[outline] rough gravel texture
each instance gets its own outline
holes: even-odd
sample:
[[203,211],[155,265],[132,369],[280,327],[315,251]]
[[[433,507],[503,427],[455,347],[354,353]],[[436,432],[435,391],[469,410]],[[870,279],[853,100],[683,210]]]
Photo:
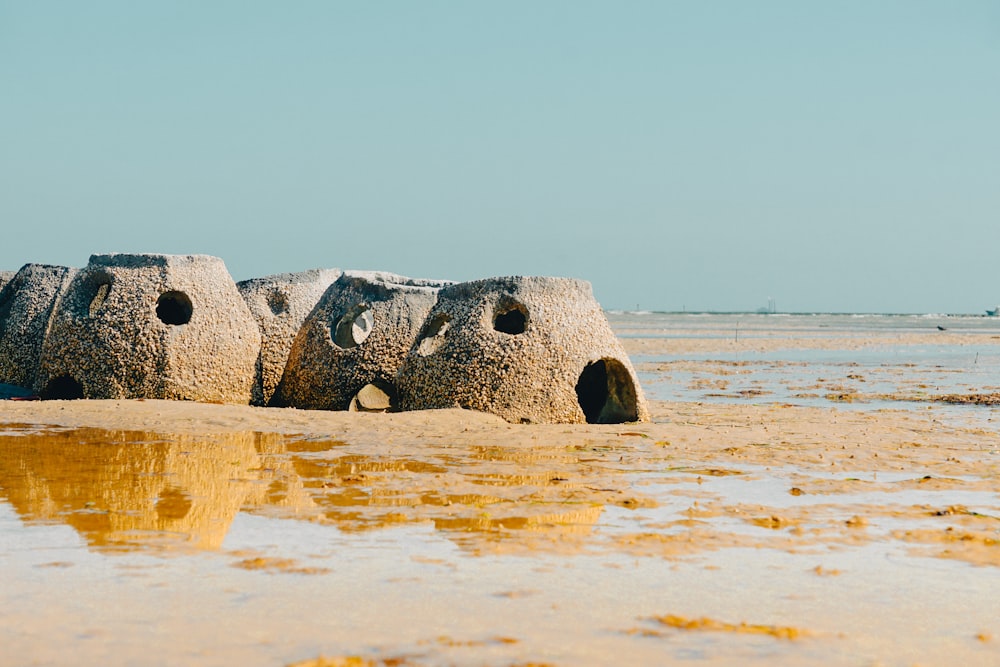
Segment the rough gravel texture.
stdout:
[[89,264],[76,274],[54,314],[51,329],[43,347],[41,380],[43,397],[66,385],[66,377],[78,384],[83,397],[104,399],[153,398],[246,404],[250,401],[260,343],[260,330],[221,259],[203,255],[111,254],[91,256]]
[[436,299],[438,290],[450,282],[407,278],[389,273],[348,271],[331,285],[303,324],[293,344],[276,400],[278,404],[305,409],[346,410],[360,390],[369,384],[375,385],[394,401],[396,374]]
[[293,342],[305,319],[313,309],[326,290],[343,272],[338,269],[314,269],[301,272],[280,274],[240,281],[237,286],[255,319],[261,332],[262,342],[258,360],[251,404],[261,406],[269,405],[283,374]]
[[0,382],[31,389],[35,389],[38,378],[43,345],[55,305],[61,293],[65,290],[76,270],[68,267],[28,263],[23,266],[0,291]]
[[400,405],[403,410],[461,407],[495,414],[510,422],[537,423],[627,422],[649,420],[648,409],[631,362],[612,330],[587,281],[564,278],[536,277],[499,277],[443,287],[421,333],[399,371],[398,384]]

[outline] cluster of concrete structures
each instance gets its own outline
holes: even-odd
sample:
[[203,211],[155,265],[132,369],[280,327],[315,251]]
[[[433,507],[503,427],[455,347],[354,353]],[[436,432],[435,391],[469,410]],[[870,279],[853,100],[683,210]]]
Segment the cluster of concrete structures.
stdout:
[[634,369],[586,281],[548,277],[500,277],[461,283],[409,278],[389,273],[319,269],[234,282],[221,259],[204,255],[98,254],[82,269],[36,264],[0,274],[0,383],[26,388],[46,399],[120,399],[151,398],[334,410],[386,411],[459,407],[493,413],[513,423],[616,423],[648,420],[648,410]]

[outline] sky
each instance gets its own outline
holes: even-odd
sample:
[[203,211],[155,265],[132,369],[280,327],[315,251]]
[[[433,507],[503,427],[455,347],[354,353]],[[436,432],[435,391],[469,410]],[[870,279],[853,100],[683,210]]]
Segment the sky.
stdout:
[[15,270],[27,262],[83,267],[92,253],[140,252],[218,255],[236,280],[314,268],[379,269],[415,277],[469,280],[501,275],[555,275],[587,279],[605,309],[743,311],[774,304],[782,312],[982,313],[1000,302],[1000,4],[992,0],[821,0],[617,0],[391,1],[136,0],[0,0],[0,270]]

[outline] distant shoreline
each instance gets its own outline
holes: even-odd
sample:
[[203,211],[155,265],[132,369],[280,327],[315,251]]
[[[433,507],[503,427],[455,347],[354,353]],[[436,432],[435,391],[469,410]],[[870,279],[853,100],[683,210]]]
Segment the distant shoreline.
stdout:
[[988,319],[997,318],[1000,322],[1000,317],[988,315],[984,312],[980,314],[972,313],[944,313],[896,312],[888,313],[861,311],[856,312],[796,311],[759,312],[755,311],[737,311],[693,310],[640,310],[605,308],[605,314],[620,315],[685,315],[702,316],[706,315],[723,316],[751,316],[772,317],[795,316],[833,316],[856,317],[860,316],[883,317],[914,317],[937,318],[979,318]]

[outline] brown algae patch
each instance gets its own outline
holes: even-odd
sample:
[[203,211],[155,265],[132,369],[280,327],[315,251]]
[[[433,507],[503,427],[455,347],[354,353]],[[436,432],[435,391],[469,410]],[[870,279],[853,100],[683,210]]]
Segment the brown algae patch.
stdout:
[[399,656],[371,659],[356,655],[343,655],[341,656],[321,656],[311,659],[290,663],[285,667],[415,667],[421,663],[413,661],[417,659],[409,656]]
[[927,528],[893,531],[893,538],[916,545],[913,551],[914,555],[927,555],[939,558],[957,560],[980,566],[1000,567],[1000,530],[972,530],[948,526],[944,528]]
[[964,405],[972,405],[995,406],[1000,405],[1000,392],[994,392],[990,393],[950,394],[935,396],[930,399],[939,402]]
[[679,630],[701,632],[715,632],[762,635],[770,636],[777,639],[793,641],[806,637],[813,636],[813,633],[801,628],[786,626],[748,623],[744,621],[737,623],[731,623],[707,617],[691,618],[673,614],[667,614],[660,616],[653,616],[652,620],[663,626]]
[[750,519],[750,522],[758,526],[774,530],[778,530],[787,528],[796,524],[797,522],[776,514],[771,514],[770,516],[762,517],[754,517]]
[[637,556],[658,557],[670,560],[681,559],[723,549],[743,547],[759,547],[759,541],[749,536],[719,530],[709,523],[694,521],[678,521],[673,524],[680,532],[667,533],[660,530],[626,534],[615,539],[615,550]]
[[270,573],[307,574],[313,575],[330,573],[330,568],[308,567],[301,567],[295,559],[256,556],[258,557],[247,558],[233,563],[233,567],[241,568],[246,570],[263,571]]
[[[386,655],[367,657],[357,654],[334,656],[321,656],[291,663],[285,667],[422,667],[433,664],[455,664],[443,659],[445,654],[497,647],[508,647],[518,645],[522,641],[514,637],[498,635],[482,639],[459,639],[444,634],[430,639],[420,640],[415,643],[417,649],[405,652],[390,652]],[[549,663],[533,662],[503,662],[511,667],[545,667]]]

